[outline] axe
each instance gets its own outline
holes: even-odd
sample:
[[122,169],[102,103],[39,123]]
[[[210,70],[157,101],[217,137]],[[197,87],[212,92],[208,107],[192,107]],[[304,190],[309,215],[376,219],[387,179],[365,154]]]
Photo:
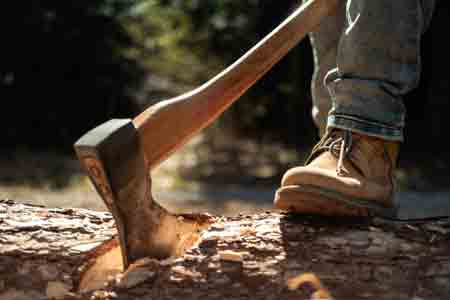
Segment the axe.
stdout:
[[235,101],[320,23],[323,18],[336,11],[339,0],[310,0],[298,8],[275,29],[233,64],[198,88],[174,98],[160,102],[150,107],[133,119],[113,119],[91,130],[76,142],[74,148],[83,168],[87,173],[96,189],[113,215],[117,227],[124,269],[141,257],[165,258],[182,254],[184,250],[192,246],[198,238],[198,232],[210,224],[212,220],[206,215],[174,215],[163,208],[152,198],[150,171],[172,153],[186,143],[189,139],[216,119]]

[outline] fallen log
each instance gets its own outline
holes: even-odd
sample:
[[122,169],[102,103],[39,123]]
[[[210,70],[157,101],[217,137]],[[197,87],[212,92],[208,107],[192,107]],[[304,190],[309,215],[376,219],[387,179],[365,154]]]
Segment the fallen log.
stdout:
[[201,238],[182,256],[161,261],[148,258],[138,261],[124,273],[120,272],[122,265],[115,235],[114,221],[109,213],[77,209],[45,208],[0,200],[0,300],[57,299],[183,299],[282,299],[391,299],[447,299],[450,294],[450,220],[430,220],[426,222],[400,223],[377,219],[367,220],[344,220],[293,215],[275,212],[231,217],[216,217],[213,225],[199,233]]

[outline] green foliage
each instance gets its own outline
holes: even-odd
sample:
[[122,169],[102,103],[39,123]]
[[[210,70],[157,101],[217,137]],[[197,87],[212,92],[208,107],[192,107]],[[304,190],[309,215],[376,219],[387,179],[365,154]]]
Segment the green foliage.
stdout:
[[121,18],[122,23],[130,34],[135,44],[126,51],[128,57],[138,60],[151,71],[180,82],[187,83],[197,83],[203,80],[213,73],[210,71],[217,62],[215,58],[211,56],[209,63],[203,59],[209,54],[206,45],[209,37],[194,29],[192,17],[188,12],[174,5],[165,5],[161,3],[164,1],[152,0],[140,0],[129,12],[129,14]]
[[[32,0],[25,5],[13,4],[13,8],[0,12],[4,42],[2,49],[5,54],[0,57],[0,97],[8,101],[8,115],[0,120],[0,126],[6,128],[4,136],[10,146],[15,146],[19,144],[48,147],[70,147],[80,135],[101,122],[114,117],[131,117],[139,111],[134,99],[138,93],[144,99],[150,98],[146,91],[142,94],[150,74],[154,74],[185,86],[195,86],[210,78],[239,57],[279,23],[289,12],[295,1],[285,1],[281,3],[259,0],[245,1],[223,0],[210,1],[190,0],[82,0],[65,2]],[[311,70],[310,65],[300,66],[305,61],[309,61],[310,53],[299,48],[251,90],[223,119],[239,132],[268,134],[291,136],[298,119],[298,110],[305,111],[303,99],[308,88],[308,76],[302,76]],[[277,120],[289,120],[280,127]],[[16,122],[17,115],[21,117],[21,122]]]
[[[135,99],[150,104],[152,90],[147,86],[152,74],[184,87],[198,85],[210,78],[237,59],[280,23],[300,1],[237,0],[109,0],[45,1],[31,0],[25,5],[13,1],[11,7],[0,11],[0,29],[3,40],[0,61],[0,99],[7,104],[0,122],[4,144],[11,146],[24,145],[68,148],[84,132],[107,119],[115,117],[131,117],[139,111]],[[301,145],[317,135],[310,116],[310,81],[313,68],[309,44],[306,40],[294,49],[221,118],[221,124],[237,132],[266,140],[271,139]],[[412,97],[420,101],[406,101],[409,108],[409,122],[423,118],[423,99],[437,88],[426,88],[430,66],[425,59],[422,87]],[[169,85],[167,95],[178,93],[180,89]],[[422,128],[424,122],[415,122],[412,128]],[[446,101],[440,100],[442,111],[446,111]],[[434,47],[433,51],[445,52],[442,47]],[[442,3],[438,12],[445,14]],[[431,47],[423,47],[424,52],[430,52]],[[434,127],[439,128],[440,123],[434,122]]]
[[[128,14],[120,19],[137,44],[126,53],[132,58],[140,61],[153,72],[179,82],[194,85],[202,83],[236,60],[282,21],[289,13],[297,1],[285,1],[281,3],[260,0],[246,1],[223,0],[209,1],[187,0],[183,1],[173,0],[140,0]],[[294,51],[240,101],[221,120],[237,132],[260,136],[280,138],[280,134],[285,141],[296,142],[298,136],[306,137],[315,134],[309,112],[310,103],[308,98],[310,75],[312,71],[311,54],[306,42]]]

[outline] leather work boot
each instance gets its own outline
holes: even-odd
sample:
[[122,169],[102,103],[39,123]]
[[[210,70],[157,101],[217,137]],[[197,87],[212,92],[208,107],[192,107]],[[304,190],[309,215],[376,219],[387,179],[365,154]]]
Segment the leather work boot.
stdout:
[[394,217],[396,212],[393,204],[394,186],[393,173],[395,169],[399,146],[399,142],[392,142],[337,129],[333,129],[323,137],[321,141],[315,146],[310,157],[304,167],[296,167],[287,171],[282,180],[281,187],[277,190],[274,201],[277,208],[300,213],[333,216],[345,216],[364,217],[374,215],[389,217]]

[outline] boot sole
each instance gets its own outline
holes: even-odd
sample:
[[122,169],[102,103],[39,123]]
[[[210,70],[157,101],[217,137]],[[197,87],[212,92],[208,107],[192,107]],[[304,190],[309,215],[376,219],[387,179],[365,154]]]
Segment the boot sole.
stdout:
[[280,188],[276,192],[274,203],[277,208],[302,213],[310,213],[333,216],[354,216],[358,217],[362,216],[366,217],[375,216],[392,219],[395,219],[397,215],[397,209],[394,207],[390,208],[376,203],[376,200],[370,200],[348,196],[330,189],[308,185],[294,185]]

